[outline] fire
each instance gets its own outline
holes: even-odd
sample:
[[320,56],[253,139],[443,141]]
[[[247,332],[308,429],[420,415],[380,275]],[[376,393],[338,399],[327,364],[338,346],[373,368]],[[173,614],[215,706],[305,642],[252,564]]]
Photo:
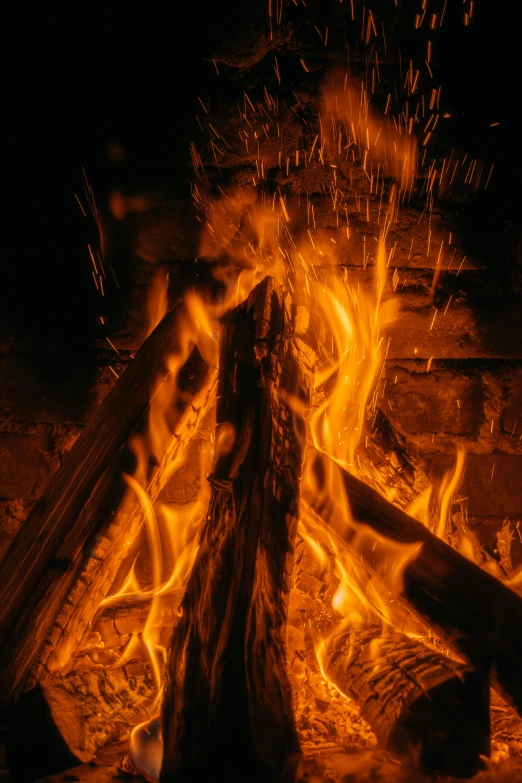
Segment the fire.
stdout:
[[[312,324],[317,358],[314,410],[307,412],[309,446],[330,456],[330,469],[320,486],[307,469],[302,480],[318,497],[323,493],[333,499],[356,551],[371,549],[376,566],[371,577],[342,544],[338,529],[328,529],[303,502],[298,532],[324,572],[333,556],[337,587],[330,602],[335,623],[313,641],[322,678],[346,698],[327,677],[324,662],[329,645],[337,635],[349,629],[363,628],[370,618],[385,627],[404,627],[404,613],[390,597],[400,592],[404,569],[418,555],[419,545],[396,545],[353,520],[339,468],[375,482],[390,499],[395,490],[384,482],[376,467],[361,460],[361,442],[377,409],[379,383],[383,375],[388,343],[387,330],[398,316],[397,302],[386,292],[391,255],[387,250],[387,237],[401,203],[413,187],[417,170],[417,143],[410,130],[399,133],[372,109],[365,87],[345,78],[341,88],[336,74],[323,92],[319,149],[320,159],[335,191],[332,206],[338,221],[336,167],[346,150],[359,151],[363,173],[371,180],[374,162],[377,166],[376,181],[382,178],[381,202],[385,192],[384,177],[394,177],[378,216],[379,236],[374,255],[369,249],[363,264],[373,272],[367,287],[355,282],[336,251],[336,242],[328,243],[310,224],[305,235],[299,234],[293,210],[281,191],[270,196],[251,187],[238,186],[214,199],[202,178],[199,162],[195,169],[200,178],[192,190],[195,204],[203,218],[199,255],[214,262],[219,294],[211,300],[187,291],[180,314],[180,346],[177,354],[165,358],[166,372],[159,380],[151,402],[148,433],[133,442],[137,470],[124,478],[142,508],[152,566],[150,584],[140,584],[133,566],[118,592],[105,600],[114,604],[124,596],[150,601],[150,612],[141,640],[133,639],[124,654],[128,659],[142,640],[152,663],[160,703],[165,655],[160,621],[162,606],[184,588],[197,551],[197,531],[207,506],[204,491],[194,506],[183,510],[151,502],[146,489],[147,465],[151,454],[159,461],[170,446],[169,409],[178,392],[176,378],[194,343],[208,362],[216,364],[221,316],[246,299],[256,284],[269,274],[291,290],[303,319]],[[465,454],[459,450],[455,469],[444,477],[436,494],[431,488],[415,498],[408,511],[443,538],[447,538],[453,500],[463,476]],[[158,718],[134,728],[131,745],[134,761],[150,779],[158,779],[162,751]],[[168,308],[166,277],[156,277],[149,306],[150,332]],[[222,427],[215,449],[223,453],[232,447],[235,433]],[[468,556],[474,556],[464,535],[459,545]],[[181,466],[174,460],[166,472],[171,475]]]
[[328,86],[323,91],[321,122],[321,131],[324,137],[324,143],[331,154],[339,154],[353,146],[358,147],[363,156],[363,170],[369,179],[368,165],[372,159],[378,162],[385,172],[399,183],[402,190],[407,191],[413,188],[417,172],[417,141],[412,133],[413,121],[404,129],[394,127],[387,118],[377,114],[371,107],[370,96],[363,83],[350,78],[344,73],[338,72],[331,75]]
[[[131,440],[130,447],[136,459],[135,473],[123,475],[130,492],[139,503],[143,514],[151,568],[150,583],[142,584],[136,575],[135,560],[118,591],[105,598],[101,606],[118,603],[123,598],[149,602],[150,609],[143,633],[133,637],[123,653],[123,660],[132,659],[141,643],[146,646],[158,692],[157,705],[159,709],[166,652],[165,639],[161,639],[161,618],[166,603],[172,602],[175,593],[180,597],[189,574],[197,548],[197,530],[206,510],[207,495],[203,491],[196,502],[182,507],[175,507],[162,503],[153,504],[147,491],[149,459],[164,460],[163,479],[165,483],[182,465],[182,460],[168,456],[172,451],[172,418],[180,393],[177,382],[178,375],[194,345],[198,345],[199,352],[212,365],[217,363],[216,324],[212,324],[208,311],[196,294],[191,291],[178,309],[178,351],[164,358],[165,370],[157,379],[150,401],[147,432]],[[167,277],[158,274],[151,287],[148,306],[150,334],[167,310]],[[201,468],[203,472],[209,456],[203,453]],[[132,498],[126,501],[132,506]]]
[[382,330],[394,317],[394,302],[387,302],[383,308],[382,301],[386,279],[386,257],[384,240],[381,236],[377,251],[373,285],[369,292],[363,292],[352,286],[347,273],[342,277],[323,284],[312,283],[307,303],[311,306],[313,301],[320,312],[323,331],[320,350],[324,357],[316,375],[316,390],[320,400],[310,419],[312,440],[316,448],[327,453],[346,469],[357,474],[356,451],[363,433],[367,404],[383,366],[384,356]]

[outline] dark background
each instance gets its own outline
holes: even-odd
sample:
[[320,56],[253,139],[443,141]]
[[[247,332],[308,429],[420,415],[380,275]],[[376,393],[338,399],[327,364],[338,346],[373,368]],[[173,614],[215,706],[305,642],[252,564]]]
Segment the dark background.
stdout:
[[[209,63],[204,61],[220,32],[234,17],[238,3],[221,1],[124,3],[113,0],[78,0],[68,2],[15,2],[3,8],[0,33],[0,90],[2,110],[0,129],[0,186],[2,190],[2,229],[0,233],[0,298],[4,337],[10,330],[66,342],[89,338],[94,323],[94,292],[86,250],[90,227],[81,215],[73,194],[81,191],[81,169],[84,165],[98,199],[103,203],[112,187],[133,190],[157,184],[174,194],[187,195],[189,174],[187,148],[193,129],[197,93],[209,76]],[[517,233],[520,222],[520,145],[517,126],[520,52],[517,24],[509,3],[477,0],[472,26],[463,27],[461,0],[449,0],[444,28],[437,33],[435,55],[443,88],[443,101],[455,114],[446,127],[449,141],[496,165],[490,186],[474,208],[478,231],[486,225],[501,235]],[[413,16],[421,3],[402,2],[399,10],[405,25],[396,34],[409,38]],[[106,154],[107,142],[122,144],[126,154],[124,163],[111,163]],[[501,124],[490,129],[492,120]]]

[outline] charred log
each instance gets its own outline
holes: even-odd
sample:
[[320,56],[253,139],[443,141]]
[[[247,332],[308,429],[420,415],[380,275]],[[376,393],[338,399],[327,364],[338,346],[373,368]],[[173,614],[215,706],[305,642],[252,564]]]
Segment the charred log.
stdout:
[[362,715],[370,724],[382,748],[395,753],[409,755],[427,771],[462,777],[471,777],[481,766],[480,755],[489,755],[490,736],[489,705],[489,683],[483,675],[469,666],[457,663],[400,633],[383,631],[380,625],[372,625],[363,630],[345,633],[335,638],[327,653],[325,668],[328,675],[339,688],[359,705]]
[[[170,376],[164,362],[168,355],[183,355],[182,320],[187,317],[181,306],[166,316],[145,343],[75,444],[70,454],[34,508],[12,545],[0,575],[0,667],[3,671],[0,694],[5,701],[42,678],[48,669],[57,670],[67,661],[111,585],[120,564],[141,527],[142,510],[121,476],[124,471],[132,472],[134,459],[127,446],[132,437],[145,431],[150,402],[160,380]],[[164,481],[169,460],[181,454],[212,400],[216,374],[194,349],[177,376],[179,392],[170,412],[172,438],[170,448],[162,460],[149,465],[147,488],[153,500]]]
[[[501,582],[464,557],[399,508],[388,501],[373,489],[335,464],[325,455],[312,450],[308,469],[316,481],[315,492],[308,483],[302,497],[354,552],[362,567],[372,574],[376,573],[394,597],[399,599],[449,647],[475,667],[489,676],[492,686],[522,714],[522,681],[519,675],[522,665],[522,598]],[[326,476],[333,470],[338,470],[350,507],[350,520],[338,498],[331,493],[319,492],[318,488],[325,486]],[[394,574],[387,547],[390,543],[410,549],[410,556],[400,579]]]
[[141,657],[132,658],[117,666],[100,666],[73,672],[65,676],[57,675],[48,677],[37,686],[46,702],[53,722],[69,752],[83,762],[92,760],[98,749],[127,735],[131,728],[148,719],[157,704],[157,688],[150,661],[143,646]]
[[299,489],[305,433],[301,411],[310,407],[313,356],[298,336],[306,319],[298,319],[291,298],[269,277],[230,316],[222,338],[218,397],[216,455],[211,481],[212,489],[208,513],[201,534],[198,553],[182,604],[182,617],[174,632],[167,667],[167,681],[163,709],[164,755],[160,781],[230,780],[247,772],[250,779],[260,781],[294,780],[301,754],[294,724],[291,691],[287,675],[285,643],[287,604],[293,560],[293,542],[297,526]]

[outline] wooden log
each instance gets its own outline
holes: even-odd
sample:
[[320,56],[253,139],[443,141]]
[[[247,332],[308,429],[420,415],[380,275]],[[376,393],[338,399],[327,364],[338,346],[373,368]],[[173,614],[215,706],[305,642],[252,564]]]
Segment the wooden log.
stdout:
[[59,676],[63,676],[71,672],[103,665],[111,666],[117,663],[132,636],[141,636],[147,628],[149,634],[156,630],[161,638],[162,645],[166,648],[173,630],[179,618],[178,612],[184,592],[180,587],[155,602],[154,611],[151,619],[151,600],[136,601],[124,600],[117,605],[106,607],[95,616],[91,627],[87,628],[76,650],[69,660],[66,667],[60,671]]
[[313,378],[313,355],[299,337],[308,327],[305,313],[297,313],[290,296],[274,281],[267,277],[228,319],[222,339],[218,391],[216,455],[211,482],[212,488],[208,514],[201,531],[198,553],[182,604],[182,617],[174,632],[169,655],[162,718],[165,749],[160,779],[164,783],[205,780],[228,781],[247,775],[252,781],[292,781],[301,758],[286,667],[285,643],[287,603],[293,559],[293,541],[297,526],[299,489],[305,433],[301,411],[309,407]]
[[[340,467],[324,454],[311,449],[305,470],[310,481],[303,482],[302,497],[314,510],[356,554],[358,562],[371,574],[376,574],[395,598],[400,600],[451,649],[474,667],[489,675],[492,686],[522,714],[522,598],[508,587],[464,557],[399,508],[389,502],[376,491]],[[398,553],[402,547],[407,556],[402,576],[398,577],[390,551],[390,543]],[[332,484],[330,491],[324,491],[332,471],[337,473],[339,484]],[[343,490],[349,501],[349,513],[342,501]]]
[[[165,363],[168,356],[187,356],[187,328],[190,320],[184,306],[180,305],[166,316],[139,350],[133,362],[115,385],[75,444],[69,455],[32,511],[12,545],[0,573],[0,669],[4,671],[0,683],[0,700],[6,701],[44,676],[47,669],[56,670],[66,662],[109,588],[120,564],[141,526],[142,509],[122,478],[122,472],[133,472],[135,460],[128,447],[129,441],[146,430],[151,398],[170,375]],[[150,468],[146,487],[154,498],[168,473],[168,465],[173,456],[181,454],[214,397],[216,370],[206,364],[195,347],[177,374],[179,392],[169,412],[172,437],[168,451],[163,458],[150,454],[156,461]]]
[[380,624],[367,626],[364,630],[344,633],[334,638],[326,654],[325,670],[334,683],[360,706],[362,716],[368,721],[383,749],[413,758],[426,771],[469,778],[482,767],[480,756],[490,755],[489,684],[485,676],[468,665],[457,663],[399,632],[384,632]]
[[83,762],[93,759],[97,751],[107,743],[117,741],[139,723],[147,720],[158,709],[157,686],[147,652],[143,646],[141,657],[137,655],[117,666],[100,666],[72,672],[64,676],[57,674],[48,676],[32,690],[40,689],[47,705],[52,719],[70,753]]

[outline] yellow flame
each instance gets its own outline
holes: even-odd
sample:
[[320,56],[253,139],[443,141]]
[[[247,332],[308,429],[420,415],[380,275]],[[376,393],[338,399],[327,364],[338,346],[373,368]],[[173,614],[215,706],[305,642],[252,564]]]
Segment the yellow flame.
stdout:
[[[153,504],[149,492],[150,460],[162,465],[162,477],[164,482],[182,466],[182,458],[170,456],[174,446],[173,429],[179,405],[183,400],[178,384],[178,374],[196,344],[201,355],[211,364],[217,363],[217,327],[202,301],[195,293],[190,292],[176,314],[178,327],[176,352],[164,357],[165,368],[156,380],[150,400],[147,432],[131,440],[130,447],[137,461],[133,475],[125,474],[124,478],[142,510],[147,538],[150,563],[150,577],[145,584],[140,582],[136,570],[136,557],[118,592],[105,598],[101,605],[114,604],[123,597],[150,602],[150,607],[143,632],[132,638],[118,664],[131,658],[139,652],[140,645],[144,645],[150,658],[153,674],[160,698],[164,666],[166,657],[165,640],[161,636],[162,615],[176,591],[182,591],[188,577],[197,549],[196,531],[205,511],[205,493],[201,493],[197,501],[177,508],[160,503]],[[162,317],[166,299],[166,289],[158,285],[152,287],[150,312]]]
[[451,504],[454,496],[459,487],[463,477],[466,452],[462,447],[457,450],[456,463],[454,469],[446,472],[440,484],[438,495],[440,509],[438,522],[436,530],[436,534],[442,539],[446,536],[451,508]]

